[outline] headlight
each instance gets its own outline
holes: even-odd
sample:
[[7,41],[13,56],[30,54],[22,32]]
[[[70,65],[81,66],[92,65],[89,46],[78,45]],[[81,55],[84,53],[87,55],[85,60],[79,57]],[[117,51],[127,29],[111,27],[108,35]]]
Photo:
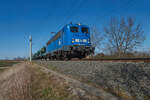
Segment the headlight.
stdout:
[[87,39],[83,39],[83,42],[87,42]]
[[75,41],[75,39],[72,39],[72,43],[76,42]]
[[79,42],[79,39],[75,39],[75,42]]

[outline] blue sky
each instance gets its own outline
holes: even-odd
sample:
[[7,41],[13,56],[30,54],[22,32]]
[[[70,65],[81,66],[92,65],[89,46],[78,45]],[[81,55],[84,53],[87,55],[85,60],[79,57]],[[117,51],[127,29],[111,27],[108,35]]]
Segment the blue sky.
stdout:
[[29,35],[32,35],[33,39],[33,52],[37,51],[40,48],[44,45],[51,36],[52,34],[49,32],[56,32],[66,24],[71,22],[75,23],[79,23],[86,24],[90,26],[94,26],[93,25],[97,26],[102,33],[103,31],[103,26],[107,25],[107,24],[112,16],[115,17],[122,17],[122,16],[126,17],[130,16],[134,18],[135,18],[137,23],[141,23],[143,26],[147,40],[144,43],[144,47],[140,48],[146,50],[150,49],[150,27],[150,5],[149,7],[150,1],[148,0],[0,0],[0,59],[7,58],[11,58],[19,56],[23,57],[27,57],[28,55],[28,39]]

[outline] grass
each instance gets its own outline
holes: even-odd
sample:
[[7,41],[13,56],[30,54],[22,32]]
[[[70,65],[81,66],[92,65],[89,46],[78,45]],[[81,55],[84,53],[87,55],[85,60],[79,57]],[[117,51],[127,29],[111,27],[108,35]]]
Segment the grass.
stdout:
[[36,73],[33,73],[36,75],[34,75],[36,79],[35,78],[32,82],[32,91],[34,99],[32,100],[68,100],[69,96],[69,92],[67,90],[67,86],[64,85],[66,84],[59,84],[64,82],[60,81],[61,82],[56,82],[60,80],[54,79],[56,78],[50,75],[49,77],[47,74],[46,74],[40,71],[40,69],[36,69],[38,68],[34,69]]
[[7,92],[6,94],[8,95],[3,95],[4,99],[11,100],[78,100],[77,98],[71,95],[69,90],[68,89],[69,87],[60,79],[50,74],[47,74],[41,71],[41,69],[36,67],[30,67],[26,66],[26,67],[22,69],[22,70],[10,77],[9,81],[7,85],[9,87]]
[[[56,96],[54,90],[50,87],[43,89],[42,92],[42,100],[55,100],[56,99]],[[67,100],[67,96],[63,95],[65,96],[61,96],[57,97],[58,100]]]
[[7,69],[7,67],[9,67],[20,62],[16,61],[6,60],[0,60],[0,73]]
[[0,63],[0,67],[12,66],[13,64],[17,64],[19,62],[15,61],[7,61],[3,60],[5,61],[1,60]]
[[145,95],[144,98],[144,100],[150,100],[150,95]]

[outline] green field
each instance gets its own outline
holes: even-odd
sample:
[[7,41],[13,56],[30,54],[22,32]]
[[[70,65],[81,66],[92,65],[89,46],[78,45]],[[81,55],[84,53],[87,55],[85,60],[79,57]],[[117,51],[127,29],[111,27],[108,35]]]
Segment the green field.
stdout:
[[0,63],[0,67],[4,67],[11,66],[14,64],[20,63],[16,61],[2,61],[1,59]]

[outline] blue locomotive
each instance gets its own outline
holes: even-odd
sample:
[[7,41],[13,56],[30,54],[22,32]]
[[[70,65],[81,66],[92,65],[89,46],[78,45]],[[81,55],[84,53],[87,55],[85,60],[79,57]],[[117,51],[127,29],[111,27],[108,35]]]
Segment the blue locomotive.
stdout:
[[47,59],[63,59],[80,58],[84,58],[89,55],[94,53],[94,49],[96,49],[91,45],[90,34],[90,30],[88,26],[87,25],[73,24],[67,24],[58,32],[46,43],[45,52],[41,57]]

